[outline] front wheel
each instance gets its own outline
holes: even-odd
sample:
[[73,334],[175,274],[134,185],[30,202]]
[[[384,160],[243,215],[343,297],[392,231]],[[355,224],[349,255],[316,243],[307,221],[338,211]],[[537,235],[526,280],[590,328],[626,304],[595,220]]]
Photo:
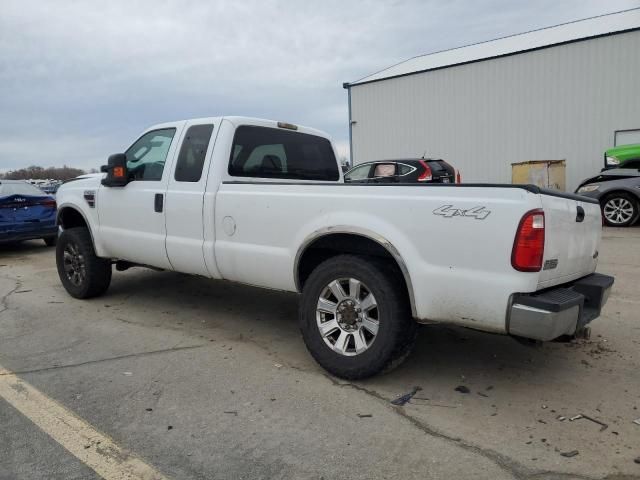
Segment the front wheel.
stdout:
[[57,241],[56,256],[57,269],[61,282],[69,294],[75,298],[84,299],[101,295],[108,289],[112,274],[111,261],[96,256],[89,231],[85,228],[78,227],[69,229],[63,231]]
[[408,296],[401,286],[403,282],[398,273],[388,264],[374,257],[363,257],[351,255],[340,255],[324,262],[313,271],[304,285],[300,308],[300,326],[305,343],[315,360],[329,372],[339,377],[352,380],[366,378],[396,366],[406,358],[413,344],[417,326],[410,314]]
[[608,195],[601,201],[601,205],[604,221],[607,226],[620,227],[624,227],[632,225],[637,219],[639,214],[638,201],[631,195],[625,192],[620,192]]

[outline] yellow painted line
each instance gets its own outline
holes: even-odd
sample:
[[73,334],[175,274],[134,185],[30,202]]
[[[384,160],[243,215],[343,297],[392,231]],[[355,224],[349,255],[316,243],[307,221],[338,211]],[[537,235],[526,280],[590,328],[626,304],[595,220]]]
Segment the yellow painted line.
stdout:
[[96,429],[54,400],[44,394],[0,365],[0,397],[6,401],[82,462],[106,480],[166,480],[166,477],[150,466],[120,447],[110,438]]

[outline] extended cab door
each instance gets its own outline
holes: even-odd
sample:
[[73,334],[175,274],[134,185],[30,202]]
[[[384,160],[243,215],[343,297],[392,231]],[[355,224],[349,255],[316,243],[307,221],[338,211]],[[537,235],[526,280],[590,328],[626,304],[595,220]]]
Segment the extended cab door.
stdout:
[[175,170],[169,181],[166,197],[166,251],[173,269],[179,272],[209,276],[203,253],[204,235],[203,215],[204,197],[210,163],[218,125],[201,120],[187,122],[184,135],[175,165]]
[[107,187],[102,184],[98,191],[97,207],[100,225],[99,230],[104,249],[110,257],[165,269],[171,269],[165,246],[165,195],[169,178],[171,174],[171,163],[176,151],[178,141],[184,122],[169,124],[144,133],[126,152],[128,173],[131,180],[125,187]]

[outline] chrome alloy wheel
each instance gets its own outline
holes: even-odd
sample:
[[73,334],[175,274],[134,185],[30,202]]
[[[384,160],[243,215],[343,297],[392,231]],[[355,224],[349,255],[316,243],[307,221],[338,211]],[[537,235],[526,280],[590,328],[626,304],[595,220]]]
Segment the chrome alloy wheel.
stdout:
[[634,213],[634,208],[630,201],[625,198],[619,197],[613,197],[606,202],[603,211],[605,217],[611,224],[622,224],[630,221]]
[[317,303],[316,314],[317,326],[324,341],[330,348],[341,355],[352,356],[362,353],[371,347],[378,333],[379,325],[378,305],[372,292],[359,280],[352,278],[342,278],[330,282],[322,291]]
[[69,281],[76,286],[80,286],[84,281],[86,277],[86,266],[84,257],[81,253],[77,244],[73,243],[68,243],[64,248],[64,259],[63,264],[65,273]]

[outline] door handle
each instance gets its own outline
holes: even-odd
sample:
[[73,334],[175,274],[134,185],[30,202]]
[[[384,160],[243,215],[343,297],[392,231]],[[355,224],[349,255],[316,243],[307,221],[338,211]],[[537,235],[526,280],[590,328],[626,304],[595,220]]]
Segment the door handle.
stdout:
[[155,194],[154,203],[154,211],[159,213],[163,211],[163,194],[161,193],[157,193]]
[[577,206],[577,209],[576,222],[581,222],[584,220],[585,216],[585,212],[582,206]]

